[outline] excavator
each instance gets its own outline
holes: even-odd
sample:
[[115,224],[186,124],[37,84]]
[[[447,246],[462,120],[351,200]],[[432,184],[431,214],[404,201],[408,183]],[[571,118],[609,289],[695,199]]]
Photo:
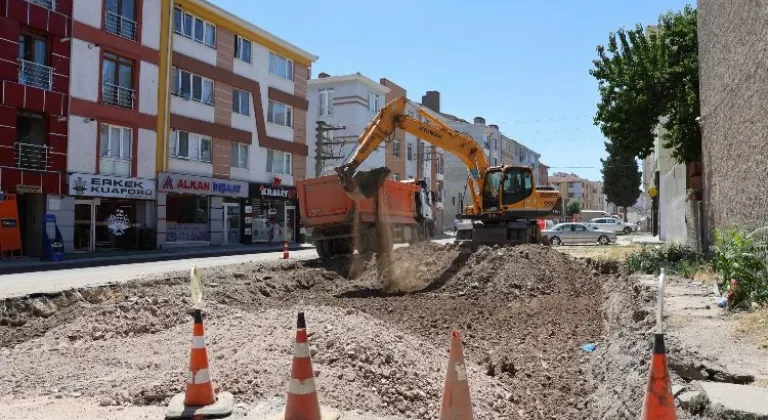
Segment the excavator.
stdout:
[[407,98],[401,95],[381,108],[359,137],[357,146],[343,164],[335,168],[345,192],[353,201],[377,196],[379,190],[390,172],[387,168],[378,168],[368,171],[358,170],[359,166],[384,142],[392,138],[396,129],[401,129],[459,158],[468,168],[468,189],[473,202],[471,206],[467,206],[456,218],[468,220],[472,223],[471,233],[467,239],[473,244],[500,245],[517,245],[531,243],[548,244],[546,237],[542,237],[538,219],[558,214],[563,200],[557,190],[537,190],[532,168],[512,165],[490,166],[483,151],[470,135],[453,129],[424,110],[419,110],[419,114],[425,121],[406,113]]

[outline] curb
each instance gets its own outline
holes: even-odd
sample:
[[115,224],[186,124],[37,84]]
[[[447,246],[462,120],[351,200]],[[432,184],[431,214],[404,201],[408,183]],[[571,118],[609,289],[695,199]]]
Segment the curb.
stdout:
[[[280,247],[279,249],[262,249],[224,250],[213,252],[206,252],[198,255],[180,252],[174,252],[159,254],[150,254],[121,257],[105,257],[110,259],[85,258],[74,260],[67,260],[59,262],[40,262],[40,264],[34,264],[15,266],[12,265],[0,267],[0,275],[17,274],[84,268],[151,262],[169,261],[193,258],[213,258],[217,257],[282,252],[284,248]],[[289,251],[299,251],[307,249],[315,249],[298,246],[291,246]]]

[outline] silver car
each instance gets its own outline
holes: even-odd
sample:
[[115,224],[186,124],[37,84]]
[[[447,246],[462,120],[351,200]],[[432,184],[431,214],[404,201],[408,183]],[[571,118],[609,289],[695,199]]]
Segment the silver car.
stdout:
[[607,245],[616,240],[616,235],[613,231],[591,229],[587,224],[581,223],[560,223],[549,229],[542,231],[542,236],[546,236],[552,245],[561,245],[566,243],[570,244],[581,243],[597,243],[601,245]]
[[592,229],[602,230],[606,230],[618,233],[622,232],[625,234],[629,234],[637,230],[637,226],[612,217],[607,217],[603,218],[596,218],[591,220],[587,225]]

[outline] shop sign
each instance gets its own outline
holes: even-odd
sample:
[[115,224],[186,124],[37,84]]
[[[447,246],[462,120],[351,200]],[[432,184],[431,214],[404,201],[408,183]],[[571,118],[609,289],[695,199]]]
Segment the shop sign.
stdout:
[[181,193],[248,198],[248,193],[247,183],[240,181],[176,174],[164,173],[160,173],[158,181],[158,190],[164,192]]
[[42,186],[38,185],[22,185],[20,184],[16,186],[16,192],[19,194],[38,194],[42,193]]
[[145,179],[121,177],[96,174],[72,173],[69,177],[69,195],[76,196],[90,196],[112,198],[119,198],[153,200],[156,198],[156,186],[154,181]]
[[107,217],[106,222],[108,230],[115,236],[120,236],[124,235],[127,229],[131,228],[131,223],[130,218],[123,210],[118,208],[114,210],[114,213]]
[[282,186],[282,179],[275,177],[271,184],[260,184],[258,188],[260,193],[261,197],[268,197],[283,198],[291,200],[296,200],[297,196],[297,192],[295,188],[286,188]]

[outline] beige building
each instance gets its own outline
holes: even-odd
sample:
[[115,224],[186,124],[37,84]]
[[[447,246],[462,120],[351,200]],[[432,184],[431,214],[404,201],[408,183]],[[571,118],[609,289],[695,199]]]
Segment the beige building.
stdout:
[[576,200],[581,202],[581,209],[598,210],[606,210],[606,205],[602,182],[598,181],[591,181],[580,177],[574,173],[569,173],[559,172],[548,177],[549,184],[557,189],[560,193],[566,205],[571,200]]

